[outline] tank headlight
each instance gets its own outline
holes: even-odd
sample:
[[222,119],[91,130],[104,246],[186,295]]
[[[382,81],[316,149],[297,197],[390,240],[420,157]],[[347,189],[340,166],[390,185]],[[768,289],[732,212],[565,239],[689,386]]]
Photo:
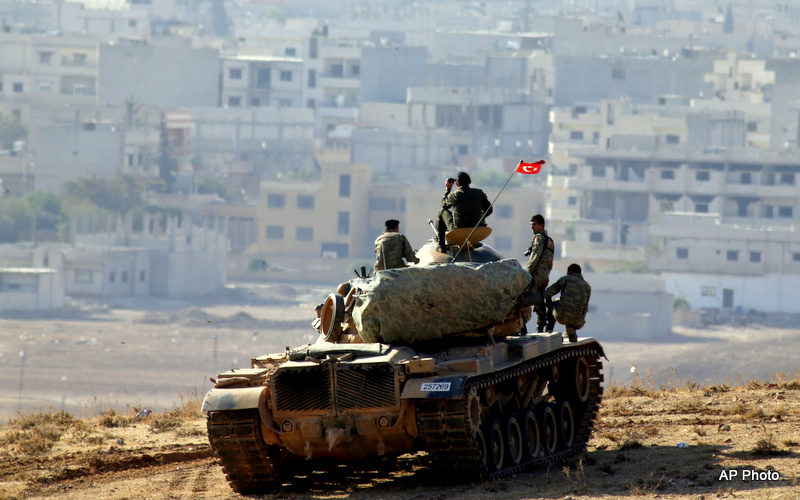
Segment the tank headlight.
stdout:
[[284,420],[281,424],[281,428],[282,432],[288,433],[294,431],[294,425],[292,421],[288,420]]
[[377,426],[380,428],[385,428],[390,427],[391,423],[390,417],[386,416],[379,416],[377,420]]

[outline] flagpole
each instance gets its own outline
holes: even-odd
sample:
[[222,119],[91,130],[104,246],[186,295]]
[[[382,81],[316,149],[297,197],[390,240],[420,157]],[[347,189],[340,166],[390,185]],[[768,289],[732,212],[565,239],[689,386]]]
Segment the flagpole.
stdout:
[[460,254],[462,250],[466,245],[489,211],[492,210],[494,204],[497,200],[502,192],[510,181],[510,180],[516,172],[519,167],[523,162],[521,159],[517,167],[511,173],[500,190],[495,197],[488,208],[484,211],[479,220],[460,247],[455,255],[451,258],[450,263],[456,262],[454,261]]

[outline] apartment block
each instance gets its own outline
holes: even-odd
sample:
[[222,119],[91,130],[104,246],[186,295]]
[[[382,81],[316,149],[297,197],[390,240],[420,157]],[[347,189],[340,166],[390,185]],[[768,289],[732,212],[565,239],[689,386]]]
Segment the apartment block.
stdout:
[[221,106],[231,108],[284,107],[305,107],[304,95],[305,80],[303,60],[299,58],[248,55],[222,57],[222,77]]

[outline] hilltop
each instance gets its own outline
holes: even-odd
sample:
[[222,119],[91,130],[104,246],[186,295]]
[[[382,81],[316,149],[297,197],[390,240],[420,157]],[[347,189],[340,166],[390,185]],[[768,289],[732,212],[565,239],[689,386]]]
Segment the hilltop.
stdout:
[[[375,498],[474,498],[607,498],[667,496],[681,498],[800,498],[800,491],[800,373],[736,386],[685,384],[681,386],[657,386],[653,381],[636,378],[631,385],[607,387],[598,421],[586,454],[579,463],[535,470],[506,479],[479,484],[441,485],[427,467],[425,453],[409,454],[392,461],[332,470],[320,470],[284,486],[278,498]],[[241,498],[231,491],[207,443],[204,418],[199,411],[199,398],[188,398],[175,410],[154,412],[147,416],[137,406],[124,415],[108,409],[99,416],[81,419],[64,412],[21,414],[9,420],[0,430],[0,498],[137,498]]]

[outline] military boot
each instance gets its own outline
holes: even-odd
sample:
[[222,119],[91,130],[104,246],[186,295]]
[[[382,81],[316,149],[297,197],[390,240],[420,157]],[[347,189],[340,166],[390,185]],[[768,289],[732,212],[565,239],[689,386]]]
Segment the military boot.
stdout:
[[578,338],[577,339],[576,331],[573,327],[567,326],[566,329],[566,333],[570,342],[577,342]]
[[438,235],[438,242],[437,251],[443,253],[447,253],[448,251],[446,243],[445,233],[439,230]]

